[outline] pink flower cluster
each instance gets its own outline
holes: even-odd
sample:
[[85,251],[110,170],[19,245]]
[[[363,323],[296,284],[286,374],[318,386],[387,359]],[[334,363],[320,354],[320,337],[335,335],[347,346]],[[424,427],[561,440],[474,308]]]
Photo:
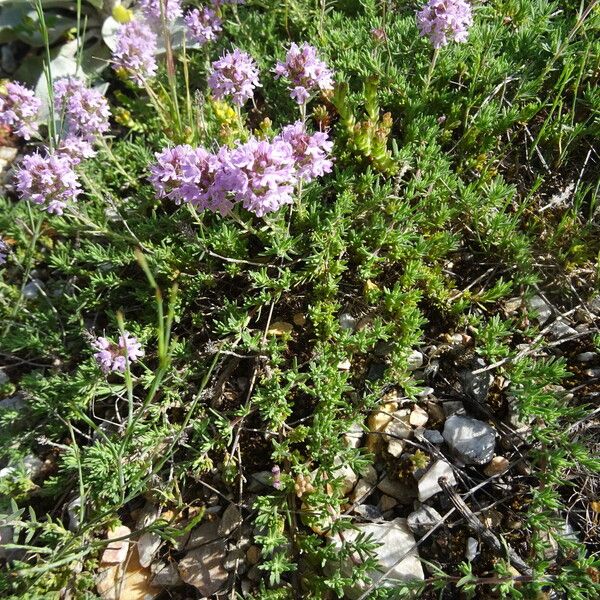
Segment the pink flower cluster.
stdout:
[[288,51],[284,62],[278,61],[274,71],[277,78],[284,77],[291,81],[292,86],[290,96],[299,104],[305,104],[313,93],[318,90],[329,90],[333,88],[333,74],[326,64],[318,58],[316,49],[305,42],[300,46],[293,42]]
[[188,36],[192,41],[202,45],[216,40],[221,29],[221,21],[217,16],[214,10],[207,7],[200,9],[194,9],[188,12],[184,18],[187,29]]
[[66,155],[59,153],[49,153],[45,156],[35,153],[24,157],[20,168],[16,174],[16,185],[19,196],[23,199],[31,201],[42,206],[47,212],[61,215],[65,206],[69,201],[76,200],[81,191],[81,187],[73,167],[73,161]]
[[226,215],[230,211],[234,203],[239,202],[248,210],[260,217],[277,210],[283,205],[292,203],[294,188],[300,179],[308,181],[331,171],[332,161],[328,157],[332,144],[325,133],[308,134],[302,121],[285,127],[281,134],[271,141],[252,138],[232,149],[223,147],[214,155],[204,149],[183,145],[168,149],[156,154],[157,163],[151,167],[149,178],[158,196],[171,199],[177,204],[187,202],[201,209],[206,209]]
[[155,56],[157,49],[157,36],[147,23],[143,20],[133,20],[119,27],[117,35],[116,45],[113,55],[113,68],[117,70],[122,69],[126,71],[133,82],[141,88],[146,80],[155,76],[157,70],[157,64]]
[[234,104],[241,106],[249,99],[253,97],[254,89],[260,86],[258,78],[259,71],[255,62],[249,54],[236,48],[231,52],[225,54],[218,60],[212,63],[213,70],[209,76],[208,83],[215,98],[220,99],[231,97]]
[[162,21],[163,16],[166,23],[171,23],[183,15],[181,4],[181,0],[139,0],[139,5],[146,19],[151,23],[155,25],[160,25]]
[[54,91],[55,109],[59,117],[63,120],[64,130],[62,137],[61,148],[75,163],[94,155],[92,144],[109,129],[109,121],[110,111],[106,97],[97,90],[87,87],[83,81],[76,77],[64,77],[57,80],[54,84]]
[[104,337],[99,337],[92,342],[92,348],[97,351],[94,355],[96,361],[104,373],[115,372],[125,372],[128,360],[131,363],[144,356],[144,351],[141,345],[136,338],[126,331],[119,338],[116,344],[109,339]]
[[473,22],[470,4],[464,0],[430,0],[423,9],[417,13],[417,22],[420,32],[420,36],[428,36],[435,49],[445,46],[452,40],[458,42],[465,42],[468,36],[468,30]]
[[18,83],[10,82],[6,84],[6,93],[0,93],[0,124],[11,127],[17,135],[28,141],[38,130],[38,124],[36,120],[41,106],[41,101],[35,96],[33,91]]

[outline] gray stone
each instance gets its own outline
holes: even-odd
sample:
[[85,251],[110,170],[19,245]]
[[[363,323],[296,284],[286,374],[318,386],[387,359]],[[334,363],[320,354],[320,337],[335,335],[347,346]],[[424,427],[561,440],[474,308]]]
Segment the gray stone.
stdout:
[[176,566],[174,564],[165,562],[160,562],[152,565],[151,568],[153,575],[151,582],[151,586],[158,587],[176,587],[182,585],[183,583]]
[[443,520],[442,516],[433,508],[426,505],[422,505],[416,510],[408,515],[407,520],[407,524],[409,528],[416,536],[421,537]]
[[432,387],[425,387],[421,389],[421,391],[416,394],[418,398],[423,398],[434,394],[434,390]]
[[351,315],[347,313],[342,313],[339,317],[339,321],[341,329],[347,331],[353,331],[356,327],[357,323],[357,319]]
[[585,352],[581,353],[576,356],[576,360],[580,362],[585,363],[593,361],[599,356],[597,353],[593,352]]
[[444,413],[447,418],[453,415],[465,415],[466,413],[463,403],[460,401],[447,401],[442,404]]
[[11,550],[7,550],[4,546],[13,543],[14,530],[12,526],[8,525],[0,525],[0,559],[8,558],[11,554]]
[[385,476],[378,484],[377,487],[381,492],[394,498],[403,503],[411,503],[417,496],[416,482],[412,485],[401,482],[397,479],[393,479],[389,476]]
[[441,445],[444,441],[442,434],[437,430],[425,430],[423,433],[423,437],[432,444],[437,445]]
[[600,377],[600,367],[595,368],[586,369],[584,374],[588,377],[592,378],[596,378]]
[[213,519],[204,521],[192,530],[187,540],[181,540],[179,549],[191,550],[199,546],[207,544],[216,540],[220,537],[219,531],[220,519],[214,517]]
[[359,478],[357,473],[356,473],[346,464],[342,464],[342,461],[337,455],[334,460],[335,469],[333,472],[334,477],[342,480],[342,491],[344,495],[348,495],[352,490],[356,484]]
[[495,433],[494,429],[482,421],[469,417],[457,415],[453,415],[447,419],[444,427],[443,436],[453,454],[465,464],[486,464],[493,458],[495,445]]
[[9,382],[10,380],[8,376],[2,368],[0,368],[0,385],[3,385]]
[[396,439],[392,439],[388,444],[387,450],[389,454],[397,458],[402,454],[404,450],[405,444],[403,440]]
[[493,375],[488,371],[475,374],[474,371],[476,371],[487,366],[484,360],[480,358],[478,358],[473,361],[472,369],[464,372],[462,376],[464,389],[465,393],[481,403],[486,402],[490,387],[493,382]]
[[184,582],[195,587],[199,591],[201,595],[209,597],[217,592],[224,587],[227,582],[229,576],[223,565],[226,553],[226,546],[225,541],[219,540],[199,547],[187,553],[178,565],[179,574]]
[[540,324],[544,324],[553,314],[553,309],[551,305],[547,303],[544,299],[537,295],[534,295],[527,303],[529,311],[536,313],[535,317]]
[[[145,532],[138,538],[137,547],[139,561],[142,567],[147,567],[152,563],[153,559],[161,545],[161,538],[156,532]],[[140,512],[136,522],[136,529],[143,529],[149,526],[157,520],[160,515],[160,508],[152,503],[148,502]]]
[[384,439],[391,441],[395,439],[407,439],[412,436],[413,431],[410,422],[410,410],[406,409],[402,409],[394,412],[392,415],[392,419],[385,427],[383,431],[384,435],[383,434]]
[[549,330],[549,334],[552,339],[556,340],[567,337],[576,336],[578,332],[573,328],[567,324],[564,320],[559,318],[550,326]]
[[69,520],[68,525],[69,530],[73,532],[78,531],[80,524],[80,517],[81,497],[78,496],[68,503],[67,508],[67,512]]
[[239,508],[232,502],[223,513],[220,524],[218,528],[218,532],[220,536],[226,537],[232,534],[242,523],[243,520]]
[[466,549],[465,556],[468,561],[472,561],[479,554],[478,547],[478,542],[475,538],[469,537],[467,540],[467,545]]
[[352,448],[356,448],[360,447],[362,439],[364,435],[364,430],[360,423],[353,423],[343,437],[345,443],[347,447]]
[[0,401],[0,409],[19,411],[26,407],[26,401],[21,395],[17,394],[17,395],[4,399]]
[[[22,464],[26,475],[31,479],[36,478],[41,472],[43,466],[43,462],[40,459],[33,455],[29,455],[22,459]],[[1,469],[0,470],[0,478],[9,477],[17,474],[19,468],[15,465],[10,465]]]
[[[371,537],[372,541],[379,544],[374,553],[380,569],[369,573],[376,588],[397,586],[399,581],[424,580],[424,575],[421,563],[419,559],[415,540],[406,523],[406,519],[397,518],[392,521],[384,523],[360,523],[355,525],[356,529],[343,531],[344,540],[353,542],[359,534]],[[354,587],[345,589],[346,596],[350,599],[354,600],[361,596],[367,588],[367,584],[359,584]],[[348,559],[342,569],[348,576],[356,566],[363,560],[359,555],[355,555],[352,560]],[[332,537],[332,542],[337,548],[341,548],[343,542],[339,535]]]
[[266,487],[272,487],[272,473],[269,471],[260,471],[262,472],[257,472],[250,475],[248,487],[248,492],[257,492],[261,491]]
[[367,504],[362,504],[355,507],[354,506],[353,513],[359,515],[364,519],[369,521],[373,521],[382,520],[383,516],[379,508],[375,506]]
[[29,300],[35,299],[39,296],[40,290],[43,290],[43,282],[37,278],[33,278],[32,281],[26,284],[23,289],[23,297]]
[[413,371],[420,368],[424,362],[424,358],[422,353],[417,350],[413,350],[407,358],[407,365],[409,370]]
[[224,562],[223,566],[228,572],[235,571],[236,574],[241,575],[245,573],[248,569],[248,565],[245,560],[246,553],[241,549],[234,549],[228,553]]
[[377,506],[378,510],[385,515],[387,513],[392,510],[398,505],[398,502],[394,497],[383,494],[380,499]]
[[456,485],[456,480],[451,465],[445,461],[441,460],[437,460],[432,466],[419,480],[418,485],[419,500],[423,502],[432,496],[441,491],[438,481],[440,477],[445,477],[450,485]]
[[353,502],[362,502],[366,500],[375,488],[376,487],[364,479],[360,478],[358,481],[350,497]]

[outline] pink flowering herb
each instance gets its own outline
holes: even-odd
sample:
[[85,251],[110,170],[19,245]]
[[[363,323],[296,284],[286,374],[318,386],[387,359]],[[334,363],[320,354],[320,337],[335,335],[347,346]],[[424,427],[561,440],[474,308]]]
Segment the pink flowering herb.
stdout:
[[82,190],[71,160],[59,153],[51,153],[44,156],[36,153],[24,157],[16,175],[16,188],[21,199],[30,201],[40,205],[46,211],[60,215],[68,203],[75,201]]
[[229,178],[235,185],[234,191],[235,199],[242,202],[245,208],[260,217],[277,210],[284,205],[293,203],[293,193],[297,180],[294,156],[292,146],[287,142],[280,140],[268,141],[251,138],[247,142],[232,150],[228,158]]
[[466,42],[468,35],[468,30],[473,22],[470,4],[464,0],[429,0],[422,10],[417,13],[417,22],[421,37],[428,36],[435,49],[445,46],[451,41]]
[[240,106],[253,97],[255,88],[260,86],[258,77],[259,73],[257,65],[250,55],[236,48],[231,52],[225,54],[211,65],[213,69],[209,77],[208,82],[214,97],[218,99],[231,98],[234,104]]
[[89,87],[80,79],[76,77],[63,77],[54,82],[54,96],[56,109],[58,116],[63,118],[67,137],[76,138],[92,143],[109,129],[109,120],[110,110],[105,96],[97,90]]
[[187,34],[191,41],[202,45],[216,40],[221,29],[221,21],[217,16],[214,10],[207,7],[200,9],[194,9],[188,12],[184,19],[187,30]]
[[277,78],[285,76],[291,83],[290,96],[299,104],[304,104],[309,100],[311,95],[318,90],[331,90],[333,86],[333,74],[326,64],[318,58],[316,49],[305,42],[300,46],[293,42],[288,51],[284,62],[279,61],[274,70]]
[[166,149],[156,155],[157,162],[150,169],[150,181],[159,197],[172,199],[176,204],[189,203],[202,210],[207,209],[224,215],[230,211],[232,204],[228,199],[229,189],[223,186],[223,179],[219,185],[215,182],[217,175],[222,168],[220,157],[224,156],[223,151],[218,155],[211,154],[203,148],[193,148],[188,145],[182,145]]
[[28,140],[37,133],[38,129],[37,119],[41,105],[41,101],[35,96],[33,91],[18,83],[9,82],[5,85],[6,89],[5,93],[0,93],[0,125],[4,125],[12,128],[15,134],[24,139]]
[[305,126],[300,120],[295,123],[284,127],[280,135],[276,138],[290,144],[292,148],[298,177],[309,182],[332,171],[332,161],[330,155],[333,145],[325,132],[308,133]]
[[109,339],[104,337],[98,337],[92,343],[92,347],[95,351],[94,358],[104,373],[115,372],[123,372],[126,370],[127,360],[131,363],[144,356],[144,352],[140,344],[136,338],[126,331],[119,338],[116,344]]
[[145,18],[152,24],[158,25],[162,22],[163,16],[166,23],[173,23],[177,18],[181,17],[183,13],[181,5],[181,0],[139,0],[139,5]]
[[120,27],[117,34],[116,46],[113,55],[113,69],[124,69],[129,75],[132,81],[142,88],[146,79],[154,77],[157,71],[157,63],[155,57],[157,49],[157,36],[145,22],[140,20],[133,20]]

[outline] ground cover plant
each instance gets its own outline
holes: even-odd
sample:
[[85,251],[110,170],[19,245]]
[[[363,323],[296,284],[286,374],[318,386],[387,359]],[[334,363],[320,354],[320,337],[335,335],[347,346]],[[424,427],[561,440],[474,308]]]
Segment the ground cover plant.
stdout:
[[[33,1],[34,20],[10,26],[13,33],[38,28],[40,43],[7,40],[1,56],[43,64],[43,92],[18,78],[17,66],[3,59],[0,87],[0,592],[4,598],[527,598],[597,598],[600,591],[599,526],[600,238],[598,228],[600,93],[600,9],[597,1],[344,0],[72,2],[68,14],[73,28],[52,36],[60,3]],[[106,18],[104,68],[86,69],[88,4]]]

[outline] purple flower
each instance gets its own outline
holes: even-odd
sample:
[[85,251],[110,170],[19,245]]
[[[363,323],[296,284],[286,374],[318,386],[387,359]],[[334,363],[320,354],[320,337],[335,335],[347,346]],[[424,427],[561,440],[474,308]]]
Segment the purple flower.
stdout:
[[119,338],[117,344],[104,337],[99,337],[92,342],[92,348],[97,351],[93,356],[104,373],[112,371],[123,373],[126,369],[127,361],[134,362],[139,358],[144,356],[144,352],[140,344],[136,338],[126,331]]
[[91,142],[86,140],[86,139],[74,136],[67,136],[66,138],[60,141],[57,149],[57,153],[69,160],[72,165],[75,166],[79,164],[83,160],[89,158],[94,157],[96,153]]
[[166,22],[170,23],[182,16],[181,0],[139,0],[139,5],[146,19],[151,23],[159,25],[162,21],[163,15]]
[[253,97],[255,87],[259,86],[257,65],[250,55],[236,48],[212,64],[213,70],[209,77],[208,83],[215,98],[220,99],[230,96],[236,105],[241,106],[249,99]]
[[157,49],[157,36],[144,21],[133,20],[120,27],[117,35],[116,46],[113,56],[113,69],[124,69],[138,86],[142,87],[146,79],[155,76],[157,69],[157,63],[155,57]]
[[289,79],[292,85],[290,96],[299,104],[304,104],[316,90],[329,90],[333,88],[333,74],[326,64],[317,57],[317,50],[305,42],[300,47],[296,43],[292,43],[287,53],[285,62],[279,61],[274,69],[277,78],[282,77]]
[[50,213],[62,214],[65,206],[72,201],[76,201],[77,197],[81,192],[81,188],[70,158],[61,154],[48,154],[44,156],[36,153],[24,157],[20,167],[16,174],[17,190],[21,199],[28,200],[41,205]]
[[187,32],[192,41],[196,42],[202,45],[216,40],[221,29],[221,21],[217,16],[214,10],[206,7],[200,9],[194,9],[188,12],[184,19],[187,28]]
[[109,118],[110,112],[106,98],[97,90],[87,87],[81,79],[74,77],[63,77],[54,82],[54,95],[57,113],[64,118],[67,137],[79,138],[91,144],[99,137],[109,129]]
[[251,138],[247,142],[239,146],[230,152],[224,170],[228,177],[236,200],[242,201],[245,208],[260,217],[277,210],[283,205],[293,203],[292,193],[297,182],[295,164],[292,146],[287,142],[280,140],[268,141]]
[[280,135],[275,138],[289,143],[292,147],[296,168],[298,172],[298,177],[308,182],[327,173],[331,172],[332,168],[332,160],[328,158],[334,144],[329,140],[326,132],[317,132],[311,135],[307,133],[305,125],[299,120],[295,123],[284,127]]
[[32,135],[36,134],[38,130],[38,124],[36,121],[41,104],[40,100],[36,98],[33,91],[20,84],[10,82],[6,84],[6,93],[0,93],[0,125],[11,126],[16,134],[26,140],[30,139]]
[[10,249],[7,243],[3,240],[1,236],[0,237],[0,265],[6,264],[7,256],[9,253]]
[[166,197],[178,204],[185,202],[189,203],[202,210],[206,209],[226,215],[231,209],[232,205],[229,196],[233,186],[224,174],[222,162],[228,153],[226,148],[221,149],[218,155],[211,154],[203,148],[193,148],[188,145],[179,145],[156,154],[157,163],[150,168],[150,180],[160,198]]
[[465,42],[468,36],[468,30],[473,22],[470,4],[463,0],[429,0],[422,10],[417,13],[417,22],[421,37],[425,36],[429,37],[435,49],[439,48],[448,44],[451,39],[457,42]]

